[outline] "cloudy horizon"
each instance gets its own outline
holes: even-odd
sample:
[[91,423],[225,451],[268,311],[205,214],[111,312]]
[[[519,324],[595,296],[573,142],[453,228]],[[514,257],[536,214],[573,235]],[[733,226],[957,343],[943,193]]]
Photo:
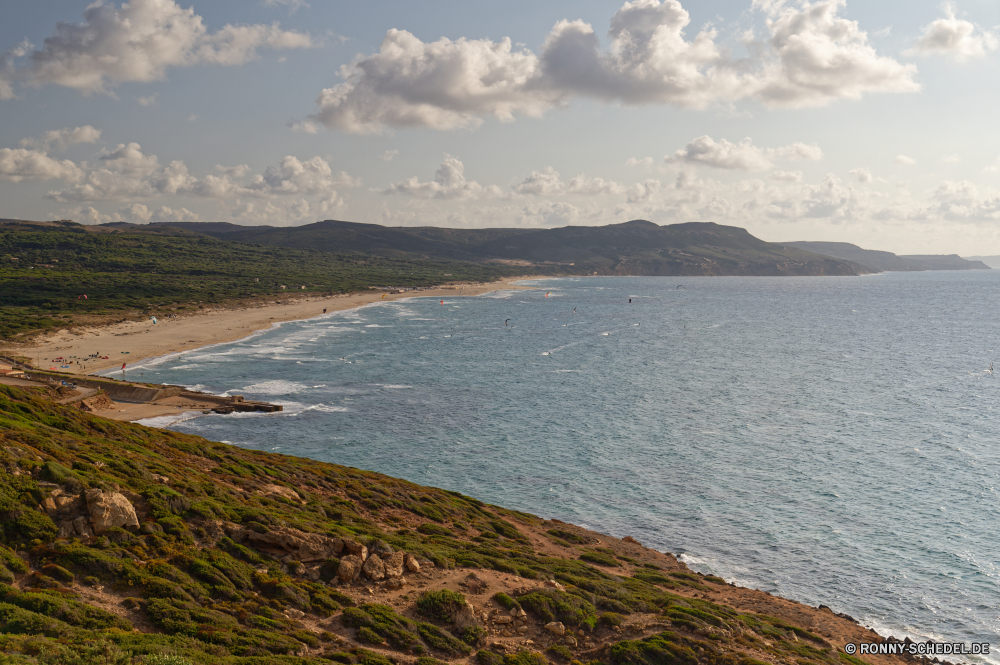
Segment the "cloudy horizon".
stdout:
[[1000,254],[1000,144],[991,111],[995,105],[1000,8],[983,0],[954,3],[863,3],[834,0],[564,2],[478,6],[451,1],[435,3],[433,12],[401,0],[358,6],[318,0],[268,0],[187,5],[169,0],[27,4],[6,0],[0,30],[0,194],[4,203],[0,217],[105,222],[205,221],[286,226],[331,219],[405,226],[530,227],[609,224],[644,218],[659,224],[704,221],[743,227],[766,241],[839,241],[900,253]]

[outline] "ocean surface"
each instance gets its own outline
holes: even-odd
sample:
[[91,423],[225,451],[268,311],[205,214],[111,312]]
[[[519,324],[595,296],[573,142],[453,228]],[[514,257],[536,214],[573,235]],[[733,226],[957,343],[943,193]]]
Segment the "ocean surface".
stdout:
[[1000,376],[985,371],[1000,357],[997,322],[1000,271],[887,273],[868,277],[748,278],[567,278],[533,282],[538,290],[382,303],[283,325],[240,341],[157,359],[129,376],[285,404],[284,413],[216,415],[145,422],[242,446],[297,455],[376,471],[472,495],[482,500],[578,524],[680,555],[692,568],[813,605],[826,604],[885,634],[943,641],[990,642],[1000,652]]

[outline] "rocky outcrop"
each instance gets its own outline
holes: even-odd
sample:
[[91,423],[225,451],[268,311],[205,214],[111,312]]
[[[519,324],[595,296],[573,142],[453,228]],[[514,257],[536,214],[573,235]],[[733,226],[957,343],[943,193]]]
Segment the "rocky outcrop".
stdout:
[[97,489],[88,489],[85,494],[91,525],[95,534],[99,534],[113,527],[138,528],[139,524],[135,509],[131,502],[122,494],[118,492],[107,492]]
[[381,557],[384,568],[385,578],[396,579],[403,577],[405,565],[404,566],[405,554],[402,552],[395,552],[388,555],[384,555]]
[[306,502],[302,500],[301,496],[293,489],[285,486],[269,484],[262,487],[257,493],[267,496],[280,497],[299,504],[304,505]]
[[545,630],[555,635],[561,636],[566,633],[566,629],[564,624],[560,622],[550,622],[545,625]]
[[340,559],[340,563],[337,572],[338,579],[342,582],[347,583],[354,581],[360,576],[364,562],[357,555],[349,554]]
[[363,571],[368,578],[374,581],[379,581],[385,579],[385,566],[380,557],[376,554],[371,554],[364,563],[363,567]]
[[320,561],[338,556],[346,547],[343,539],[308,533],[287,527],[277,527],[263,533],[234,525],[230,532],[230,536],[235,542],[248,545],[277,555],[284,560],[290,561],[307,562]]
[[343,541],[344,549],[349,553],[358,557],[364,562],[368,557],[368,548],[355,540],[345,539]]

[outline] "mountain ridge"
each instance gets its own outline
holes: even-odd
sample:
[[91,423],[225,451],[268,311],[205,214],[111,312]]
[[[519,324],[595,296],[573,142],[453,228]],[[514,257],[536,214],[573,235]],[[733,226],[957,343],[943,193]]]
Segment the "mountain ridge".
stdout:
[[898,255],[885,251],[864,249],[851,243],[814,241],[797,241],[783,243],[801,249],[851,261],[868,267],[877,272],[895,271],[957,270],[992,269],[986,263],[973,259],[963,259],[956,254],[944,255]]
[[314,249],[337,253],[352,252],[375,254],[389,257],[432,258],[482,262],[523,262],[558,265],[573,274],[681,276],[703,275],[708,276],[857,275],[872,271],[852,262],[761,240],[742,228],[706,222],[691,222],[661,226],[643,219],[601,226],[569,226],[550,229],[491,228],[487,229],[451,229],[435,227],[391,227],[334,220],[328,220],[298,227],[260,227],[202,226],[197,222],[162,224],[219,238],[255,244]]

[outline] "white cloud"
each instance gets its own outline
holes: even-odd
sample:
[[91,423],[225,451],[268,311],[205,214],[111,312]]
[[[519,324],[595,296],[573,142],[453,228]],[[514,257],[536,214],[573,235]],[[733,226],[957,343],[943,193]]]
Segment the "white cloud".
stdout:
[[[283,30],[277,25],[227,25],[211,34],[192,8],[184,9],[172,0],[133,0],[118,7],[99,0],[85,9],[82,23],[59,23],[40,50],[29,50],[22,46],[7,52],[0,63],[0,81],[0,96],[12,97],[11,81],[16,79],[32,85],[54,84],[73,88],[86,93],[107,92],[109,88],[123,82],[146,82],[163,79],[169,68],[202,64],[231,65],[243,64],[256,57],[258,49],[306,48],[312,45],[312,38],[305,33]],[[22,67],[17,67],[14,60],[27,56],[29,61]]]
[[708,166],[723,169],[753,171],[766,170],[774,167],[772,159],[783,159],[792,161],[811,160],[818,160],[822,158],[822,150],[816,144],[810,145],[799,142],[787,146],[765,150],[753,145],[751,139],[746,138],[738,143],[733,143],[723,139],[717,142],[709,136],[702,136],[693,140],[685,147],[666,157],[664,161],[668,163],[683,163]]
[[895,163],[908,166],[916,164],[916,160],[908,156],[900,154],[894,160]]
[[445,38],[426,44],[407,31],[393,29],[388,31],[377,54],[359,58],[339,69],[344,82],[322,91],[318,100],[319,110],[312,118],[327,127],[358,133],[380,132],[387,127],[429,127],[439,129],[452,129],[480,125],[480,115],[493,115],[503,121],[512,121],[516,112],[537,117],[560,100],[557,94],[540,90],[533,92],[528,90],[539,75],[538,58],[528,50],[514,50],[509,39],[498,41],[461,39],[454,41]]
[[783,2],[767,3],[770,56],[759,79],[760,86],[754,95],[767,105],[798,107],[822,105],[839,98],[858,99],[865,93],[882,92],[915,92],[920,87],[913,79],[917,67],[902,64],[889,57],[879,55],[868,43],[867,35],[856,23],[837,15],[847,0],[821,0],[813,3],[803,1],[798,9],[786,7]]
[[101,131],[89,125],[71,128],[66,128],[55,130],[51,130],[35,138],[22,139],[19,144],[23,147],[32,147],[47,151],[53,148],[63,150],[71,145],[86,143],[95,143],[100,139]]
[[420,182],[418,178],[414,176],[402,182],[395,183],[382,192],[386,194],[399,194],[421,199],[463,199],[498,198],[502,195],[500,189],[493,185],[485,187],[474,181],[467,180],[464,174],[465,168],[463,163],[458,159],[449,155],[445,155],[445,159],[435,174],[434,180],[429,182]]
[[392,150],[386,150],[381,156],[382,161],[392,161],[395,157],[399,155],[399,149],[394,149]]
[[239,197],[264,198],[295,196],[317,196],[328,202],[338,200],[337,188],[360,186],[361,182],[343,171],[334,172],[329,163],[319,157],[301,160],[294,156],[285,156],[277,166],[268,167],[263,173],[245,179],[251,169],[245,165],[230,167],[216,166],[216,172],[199,178],[189,173],[187,166],[177,159],[162,167],[157,156],[144,154],[139,143],[119,144],[115,150],[100,157],[96,166],[85,173],[80,183],[66,189],[49,192],[46,197],[61,202],[125,201],[168,195],[186,195],[219,200],[235,199]]
[[769,169],[774,165],[765,155],[761,149],[753,145],[749,138],[744,139],[738,143],[732,143],[722,138],[718,143],[709,136],[702,136],[693,140],[684,148],[665,158],[665,162],[679,162],[698,165],[704,165],[716,168],[752,171]]
[[541,171],[533,171],[528,177],[512,187],[517,194],[525,194],[541,196],[549,196],[569,194],[584,195],[604,195],[625,193],[627,188],[620,183],[597,177],[592,178],[581,174],[566,182],[562,180],[560,174],[550,166]]
[[984,168],[985,172],[995,173],[996,172],[1000,172],[1000,157],[998,157],[996,161],[992,164]]
[[513,187],[514,191],[520,194],[526,194],[543,196],[547,196],[564,193],[566,188],[565,183],[562,182],[560,174],[551,167],[548,167],[541,171],[534,171],[518,184]]
[[769,151],[769,154],[779,158],[791,161],[817,161],[823,159],[823,154],[821,148],[815,144],[806,144],[799,142],[786,146]]
[[72,182],[80,179],[84,173],[70,160],[64,160],[60,161],[52,158],[42,151],[19,148],[15,149],[5,148],[0,148],[0,178],[17,182],[24,180],[36,180],[59,179]]
[[624,3],[610,21],[609,46],[603,49],[594,28],[586,22],[562,20],[552,28],[538,56],[527,48],[514,48],[509,39],[442,39],[427,43],[406,31],[390,29],[376,54],[358,57],[338,70],[343,82],[320,92],[317,112],[292,128],[314,132],[318,126],[357,133],[383,132],[392,127],[428,127],[443,130],[477,127],[487,115],[509,123],[518,115],[535,117],[580,97],[627,104],[669,104],[694,108],[752,98],[771,106],[818,106],[840,98],[858,99],[864,93],[917,91],[914,67],[877,54],[858,25],[837,15],[846,0],[824,0],[792,9],[777,1],[757,5],[768,10],[769,41],[749,44],[755,56],[747,60],[734,59],[716,45],[717,32],[706,27],[689,40],[684,33],[691,19],[678,0],[636,0]]
[[924,28],[923,33],[911,49],[907,51],[907,55],[946,55],[960,62],[975,58],[982,58],[990,51],[996,50],[998,45],[997,37],[989,31],[981,31],[976,35],[976,26],[971,22],[956,18],[955,6],[949,2],[944,5],[945,18],[937,19]]
[[129,175],[148,175],[159,169],[159,161],[155,155],[146,155],[141,152],[141,145],[133,142],[128,144],[119,144],[114,151],[103,155],[98,159],[108,168]]
[[790,182],[800,182],[803,175],[801,171],[776,171],[770,174],[771,180]]
[[153,214],[146,205],[139,203],[131,203],[120,208],[118,212],[119,217],[124,221],[141,224],[148,223],[151,219]]
[[106,215],[102,213],[93,207],[77,207],[60,212],[59,217],[65,219],[71,219],[79,223],[94,225],[112,222],[121,221],[118,216]]
[[542,57],[543,79],[547,87],[564,93],[632,104],[666,103],[701,109],[713,101],[739,97],[746,82],[733,63],[726,59],[715,43],[716,31],[710,28],[703,29],[690,41],[683,32],[690,22],[690,16],[677,0],[635,0],[624,3],[611,20],[608,35],[611,41],[608,50],[602,50],[597,34],[590,25],[581,21],[560,21],[552,29],[543,47]]
[[158,95],[156,93],[146,96],[137,97],[136,101],[139,105],[144,107],[148,107],[156,105]]
[[627,203],[645,202],[651,200],[654,195],[661,189],[662,185],[660,181],[653,179],[649,179],[642,183],[637,183],[628,188]]
[[643,166],[648,168],[653,166],[654,162],[653,157],[637,158],[632,157],[626,160],[626,166]]
[[168,222],[179,221],[197,221],[201,216],[185,208],[172,209],[166,206],[161,206],[154,216],[156,221]]
[[873,177],[869,169],[865,168],[857,168],[850,171],[850,175],[854,176],[857,181],[863,183],[869,183],[873,181]]

